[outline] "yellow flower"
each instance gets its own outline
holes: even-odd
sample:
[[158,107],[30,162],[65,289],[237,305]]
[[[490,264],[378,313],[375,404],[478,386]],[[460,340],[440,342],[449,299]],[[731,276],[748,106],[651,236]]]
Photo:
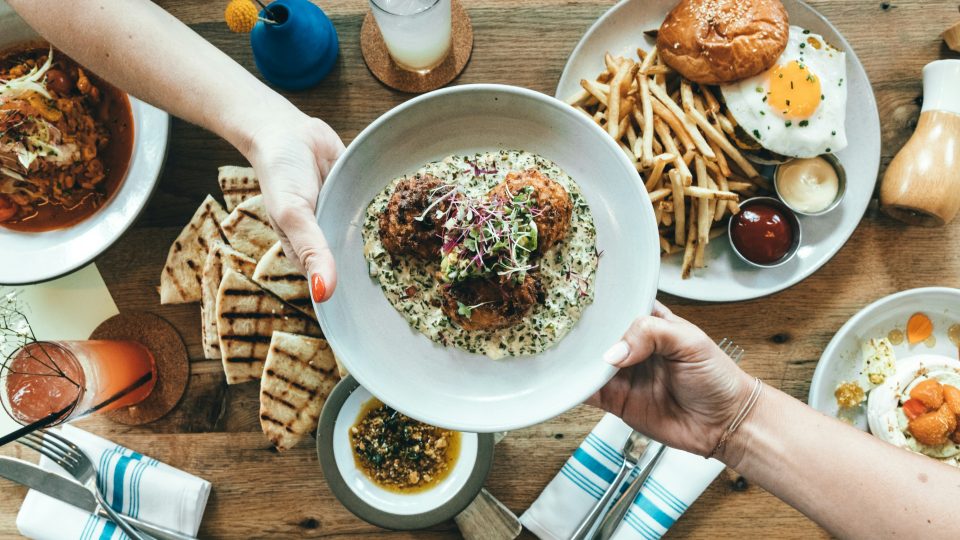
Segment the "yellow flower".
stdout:
[[258,9],[251,0],[231,0],[227,6],[225,12],[225,20],[230,30],[239,33],[246,33],[251,31],[257,22],[258,18]]

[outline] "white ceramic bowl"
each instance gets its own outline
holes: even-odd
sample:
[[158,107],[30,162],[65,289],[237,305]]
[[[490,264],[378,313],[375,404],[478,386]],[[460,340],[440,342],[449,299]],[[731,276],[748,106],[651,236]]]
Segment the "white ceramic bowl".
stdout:
[[[440,427],[462,431],[487,432],[511,430],[539,423],[581,403],[611,378],[615,371],[601,360],[603,352],[617,341],[636,316],[650,312],[655,297],[659,263],[659,248],[653,214],[644,189],[627,157],[592,120],[554,98],[530,90],[500,85],[465,85],[445,89],[414,98],[377,119],[354,140],[329,175],[318,204],[319,221],[337,259],[339,282],[331,301],[315,306],[327,338],[352,375],[375,396],[409,416]],[[426,163],[453,154],[465,154],[500,149],[522,149],[553,160],[577,182],[592,210],[598,233],[597,247],[604,252],[597,271],[595,304],[587,306],[579,323],[558,345],[537,356],[493,360],[454,348],[444,348],[413,330],[385,298],[378,283],[368,275],[361,235],[363,216],[370,201],[394,178],[414,171]]]
[[460,450],[454,465],[445,478],[426,490],[409,493],[400,493],[384,489],[369,479],[357,464],[349,430],[359,421],[361,411],[374,398],[366,389],[359,385],[353,377],[347,377],[338,384],[327,399],[318,425],[317,438],[318,457],[328,486],[341,503],[357,516],[378,526],[390,529],[422,529],[453,518],[472,502],[482,488],[493,462],[494,434],[460,433]]
[[[824,351],[813,376],[808,398],[809,405],[825,414],[835,417],[840,412],[833,393],[841,382],[857,381],[862,363],[860,346],[862,342],[869,339],[886,337],[892,329],[904,330],[909,316],[921,311],[930,318],[934,326],[935,345],[931,347],[923,343],[911,346],[905,341],[893,348],[898,363],[919,356],[934,356],[957,358],[959,348],[949,340],[947,333],[949,327],[960,322],[960,289],[941,287],[910,289],[878,300],[861,310],[839,329]],[[848,418],[860,429],[867,430],[867,417],[862,410],[856,415]]]
[[[94,214],[76,225],[61,229],[36,233],[14,231],[0,227],[0,253],[16,254],[17,264],[0,264],[0,284],[15,285],[46,281],[71,272],[87,264],[113,244],[132,224],[146,204],[159,178],[166,153],[170,121],[167,113],[134,98],[130,97],[134,129],[133,151],[126,175],[116,193]],[[0,51],[25,42],[40,39],[35,32],[4,3],[0,2]]]
[[[800,216],[803,230],[803,242],[794,258],[782,267],[758,269],[744,262],[734,253],[725,237],[711,242],[707,249],[707,268],[695,271],[690,279],[681,279],[682,255],[664,257],[659,287],[661,291],[684,298],[714,302],[740,301],[769,295],[792,286],[814,273],[841,249],[858,225],[873,194],[879,168],[881,147],[879,114],[868,77],[853,48],[830,22],[810,6],[799,0],[783,0],[791,23],[816,32],[846,52],[848,88],[846,127],[849,146],[836,154],[846,171],[846,194],[836,209],[822,216]],[[621,0],[596,21],[573,50],[557,87],[556,96],[564,100],[581,89],[579,82],[582,78],[594,79],[604,68],[604,52],[636,58],[636,47],[650,49],[655,41],[644,36],[644,30],[658,29],[669,11],[677,4],[677,0]]]

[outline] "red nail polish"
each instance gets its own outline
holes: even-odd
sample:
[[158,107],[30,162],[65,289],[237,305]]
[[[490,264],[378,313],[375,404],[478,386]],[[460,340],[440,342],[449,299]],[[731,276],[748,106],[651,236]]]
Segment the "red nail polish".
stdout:
[[311,278],[311,288],[313,301],[318,303],[322,301],[325,295],[326,291],[325,284],[322,278],[318,273],[314,273]]

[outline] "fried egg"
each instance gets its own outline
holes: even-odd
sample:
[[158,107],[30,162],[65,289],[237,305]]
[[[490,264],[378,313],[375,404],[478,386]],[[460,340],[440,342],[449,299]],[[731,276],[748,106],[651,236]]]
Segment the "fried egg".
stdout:
[[903,411],[902,403],[908,399],[910,392],[916,384],[928,378],[934,378],[942,383],[956,386],[960,385],[960,363],[956,359],[932,355],[920,355],[897,362],[895,375],[887,377],[883,383],[869,393],[867,405],[867,416],[870,433],[893,445],[935,458],[955,466],[960,466],[960,445],[950,442],[944,445],[934,447],[921,444],[912,437],[908,430],[908,420]]
[[733,84],[721,86],[721,91],[729,111],[743,130],[767,150],[787,157],[808,158],[841,150],[847,145],[844,126],[847,91],[845,54],[828,44],[822,36],[796,26],[791,26],[787,46],[773,67],[763,73]]

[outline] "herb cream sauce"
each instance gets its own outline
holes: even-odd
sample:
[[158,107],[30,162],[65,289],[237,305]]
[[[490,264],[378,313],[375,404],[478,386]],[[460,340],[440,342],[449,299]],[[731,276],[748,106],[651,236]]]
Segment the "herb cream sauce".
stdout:
[[369,204],[363,226],[364,254],[368,262],[370,276],[378,280],[386,297],[411,326],[432,340],[445,346],[453,345],[472,353],[483,354],[495,359],[510,356],[535,355],[547,349],[562,339],[578,321],[584,308],[592,303],[599,255],[596,245],[596,232],[592,214],[576,183],[554,163],[542,157],[523,151],[499,151],[466,156],[454,155],[426,165],[415,172],[414,176],[431,175],[442,182],[460,186],[467,196],[482,197],[503,180],[507,173],[535,169],[563,186],[571,197],[573,208],[570,230],[566,238],[536,261],[546,300],[534,306],[529,314],[517,325],[497,331],[467,331],[454,324],[442,312],[440,286],[434,276],[440,261],[428,263],[414,258],[393,259],[382,245],[379,232],[379,216],[383,213],[396,186],[405,176],[394,180]]

